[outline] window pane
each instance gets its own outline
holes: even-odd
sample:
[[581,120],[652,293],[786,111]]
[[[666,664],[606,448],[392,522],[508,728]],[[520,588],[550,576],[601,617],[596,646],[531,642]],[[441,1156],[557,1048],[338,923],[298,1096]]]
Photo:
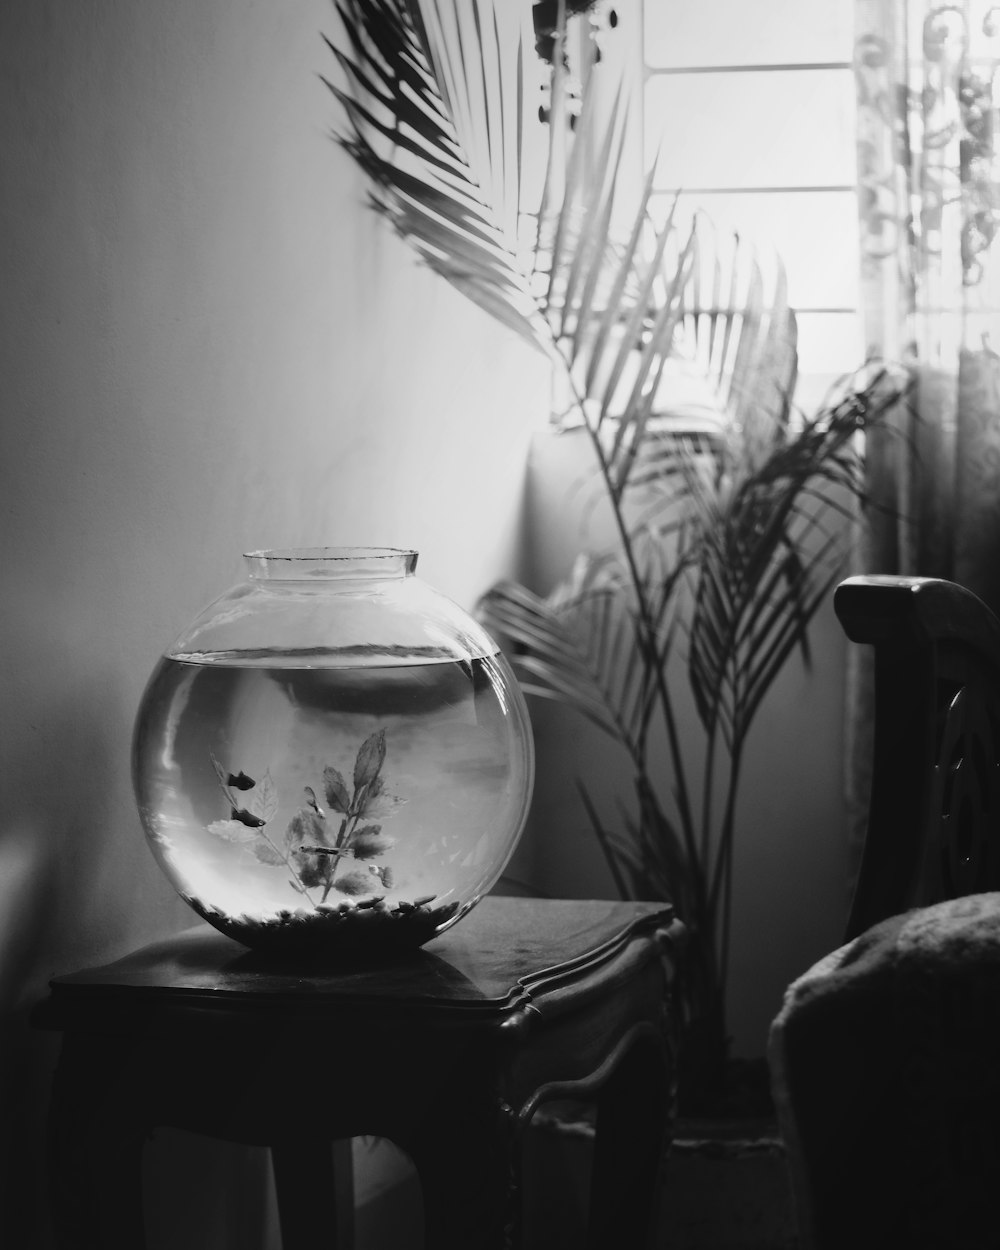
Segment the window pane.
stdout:
[[792,71],[666,76],[653,76],[646,86],[644,124],[647,162],[653,160],[660,143],[661,186],[672,188],[854,185],[854,83],[850,71]]
[[704,65],[813,63],[851,60],[853,31],[851,0],[770,0],[765,4],[751,0],[715,0],[693,4],[688,0],[646,0],[644,13],[646,62],[654,67],[682,67]]
[[[765,255],[770,251],[779,255],[786,271],[790,303],[797,307],[830,308],[857,308],[859,275],[855,259],[859,253],[857,209],[855,192],[805,192],[791,193],[742,193],[680,198],[674,219],[687,222],[696,207],[702,208],[721,235],[739,233]],[[664,221],[673,199],[665,195],[654,200],[656,220]]]
[[798,313],[797,317],[798,329],[798,364],[800,375],[827,375],[832,378],[855,371],[864,363],[865,353],[860,315],[855,313]]

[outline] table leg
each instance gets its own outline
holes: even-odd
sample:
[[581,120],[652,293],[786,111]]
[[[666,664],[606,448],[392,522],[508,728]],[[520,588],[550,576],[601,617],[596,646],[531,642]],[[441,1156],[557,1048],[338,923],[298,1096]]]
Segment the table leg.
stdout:
[[590,1214],[587,1243],[588,1250],[607,1250],[627,1246],[639,1250],[652,1244],[658,1188],[670,1136],[672,1116],[669,1057],[664,1045],[647,1036],[633,1044],[598,1093]]
[[350,1139],[334,1142],[297,1137],[272,1144],[270,1148],[277,1200],[283,1250],[352,1250],[354,1202]]
[[424,1210],[424,1245],[430,1250],[509,1250],[520,1242],[520,1138],[512,1109],[501,1099],[494,1097],[480,1102],[454,1094],[455,1109],[443,1107],[433,1128],[425,1125],[417,1138],[399,1143],[409,1153],[421,1180]]
[[122,1090],[122,1074],[112,1055],[86,1043],[66,1038],[55,1076],[49,1116],[48,1165],[53,1230],[58,1250],[142,1250],[145,1245],[142,1193],[142,1151],[145,1138],[144,1128],[131,1112],[127,1091]]

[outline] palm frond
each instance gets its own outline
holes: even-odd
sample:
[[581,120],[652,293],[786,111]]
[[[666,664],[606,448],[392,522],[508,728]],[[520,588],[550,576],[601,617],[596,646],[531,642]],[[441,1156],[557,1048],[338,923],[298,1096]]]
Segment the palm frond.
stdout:
[[[518,238],[521,190],[520,165],[523,118],[525,24],[504,22],[494,10],[484,22],[481,0],[461,4],[435,0],[421,8],[402,0],[336,0],[350,46],[348,53],[331,46],[347,79],[348,90],[326,83],[344,109],[349,128],[339,141],[370,179],[372,202],[433,270],[535,347],[546,347]],[[510,99],[517,102],[511,116]]]
[[730,741],[745,736],[764,696],[792,650],[799,646],[807,657],[808,626],[842,569],[846,551],[842,535],[824,531],[814,505],[830,503],[822,482],[843,490],[858,488],[855,436],[898,399],[898,387],[878,376],[787,438],[781,425],[773,426],[770,453],[759,447],[743,459],[744,476],[724,498],[713,498],[711,491],[689,496],[702,513],[703,544],[698,564],[698,582],[691,614],[688,655],[689,679],[700,718],[709,732],[719,723]]
[[775,604],[766,626],[753,641],[751,652],[753,658],[746,670],[739,711],[739,732],[745,737],[759,708],[792,651],[802,646],[815,614],[842,575],[842,562],[839,558],[823,575],[812,569],[807,586],[790,586],[788,592],[792,610],[788,610],[782,602]]
[[[369,177],[372,203],[430,267],[508,328],[561,361],[571,382],[572,401],[596,434],[611,417],[617,420],[608,466],[614,491],[621,497],[643,459],[646,433],[662,406],[661,384],[683,331],[697,357],[707,328],[707,356],[696,361],[708,384],[707,402],[716,415],[751,407],[747,378],[760,376],[762,362],[788,352],[788,315],[779,281],[774,306],[767,304],[749,247],[737,239],[727,259],[703,214],[682,232],[672,203],[658,227],[654,222],[655,161],[636,196],[619,174],[630,128],[623,90],[586,91],[572,133],[552,122],[545,181],[529,195],[522,172],[526,144],[532,37],[529,5],[502,5],[490,0],[335,0],[349,39],[346,52],[331,44],[346,80],[346,88],[331,86],[349,125],[340,142]],[[556,52],[552,117],[566,117],[560,55]]]
[[[619,890],[672,896],[708,951],[705,963],[721,1021],[736,800],[744,738],[793,649],[808,655],[808,629],[840,570],[842,535],[828,520],[863,496],[856,441],[900,396],[896,380],[869,376],[825,403],[818,418],[795,425],[790,409],[797,368],[797,328],[779,258],[768,264],[740,234],[724,235],[700,212],[685,222],[680,200],[658,197],[655,162],[638,188],[623,176],[630,128],[625,91],[588,75],[575,125],[569,125],[565,24],[555,30],[547,156],[539,185],[524,173],[533,106],[531,6],[498,0],[334,0],[348,37],[335,54],[344,84],[329,84],[346,120],[340,142],[366,176],[371,204],[432,269],[501,323],[546,352],[565,377],[567,408],[586,428],[619,543],[615,551],[583,555],[568,578],[544,599],[509,580],[493,587],[479,603],[479,616],[506,644],[525,691],[566,704],[626,749],[635,772],[637,817],[622,811],[616,829],[607,829],[585,788],[582,799]],[[687,731],[674,702],[680,672],[706,737],[700,812],[688,793]],[[721,818],[711,808],[724,766],[729,767]],[[686,664],[667,668],[676,647],[686,644]],[[654,728],[666,734],[665,768],[653,768],[663,741]]]
[[[564,196],[556,223],[554,240],[546,271],[544,241],[540,239],[535,271],[547,274],[544,307],[557,340],[571,336],[576,344],[589,326],[594,291],[604,270],[610,239],[611,222],[625,135],[620,94],[603,126],[591,97],[586,100],[577,123]],[[596,175],[588,176],[590,165],[597,169]]]
[[526,690],[541,697],[554,698],[569,705],[606,733],[618,740],[635,756],[652,707],[649,666],[643,663],[643,647],[637,638],[636,623],[623,592],[624,580],[614,561],[579,560],[570,578],[543,600],[515,582],[503,581],[491,588],[481,599],[476,610],[486,625],[507,640],[508,652]]

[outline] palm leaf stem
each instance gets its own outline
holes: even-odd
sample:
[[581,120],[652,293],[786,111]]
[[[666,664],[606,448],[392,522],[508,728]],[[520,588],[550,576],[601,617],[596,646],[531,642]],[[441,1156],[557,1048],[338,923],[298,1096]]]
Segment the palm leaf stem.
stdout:
[[[627,718],[630,725],[634,726],[637,755],[643,760],[646,758],[646,742],[649,723],[655,704],[655,692],[649,679],[648,667],[643,664],[643,657],[638,648],[633,647],[627,651],[623,681],[623,688],[634,692],[630,708],[631,713]],[[635,622],[630,613],[634,630]]]
[[[747,732],[774,678],[780,670],[789,654],[798,641],[794,635],[786,632],[786,636],[776,639],[766,660],[767,667],[758,666],[758,674],[749,685],[740,715],[744,734]],[[841,574],[842,566],[838,565],[815,590],[807,609],[809,621]]]
[[[591,306],[600,270],[595,258],[603,254],[608,244],[614,196],[605,189],[616,185],[624,148],[621,143],[615,144],[616,130],[614,125],[608,125],[595,161],[597,168],[605,172],[601,178],[596,179],[584,207],[584,217],[588,224],[587,232],[578,238],[568,268],[565,289],[562,293],[558,335],[560,339],[570,334],[569,322],[573,319],[571,358],[575,358],[591,318]],[[620,91],[613,112],[616,124],[620,101]],[[578,144],[578,151],[585,152],[585,144]]]
[[752,664],[760,647],[776,628],[784,628],[789,621],[795,628],[807,662],[809,657],[805,598],[820,568],[826,561],[830,548],[837,546],[837,537],[831,535],[814,556],[804,563],[798,549],[792,543],[783,558],[774,552],[754,591],[752,586],[747,587],[736,629],[735,647],[738,651],[747,650],[747,662]]
[[707,567],[703,566],[694,608],[691,648],[689,659],[689,676],[699,715],[706,733],[712,735],[719,723],[727,684],[727,674],[734,648],[741,609],[726,592],[724,563],[718,576],[709,579]]
[[579,392],[568,361],[564,356],[563,361],[570,390],[581,414],[611,506],[615,527],[619,537],[638,611],[639,637],[646,663],[653,673],[657,696],[667,735],[668,750],[674,772],[674,789],[683,841],[693,877],[694,892],[699,901],[700,911],[707,884],[703,867],[699,860],[685,766],[680,743],[680,733],[663,666],[658,663],[659,657],[654,619],[637,562],[632,540],[624,516],[621,498],[614,488],[611,466],[604,450],[597,427],[588,418],[583,397]]
[[629,896],[629,888],[621,871],[616,851],[587,790],[581,780],[577,778],[576,785],[588,817],[621,898],[626,900]]
[[646,775],[638,771],[635,779],[639,811],[638,822],[619,800],[617,805],[623,832],[609,829],[598,821],[609,851],[616,859],[624,882],[628,874],[632,880],[631,893],[625,896],[635,898],[644,893],[657,898],[672,899],[681,915],[693,914],[684,888],[690,879],[681,843],[675,829],[664,813]]
[[652,643],[654,650],[651,664],[645,656],[645,667],[642,711],[637,723],[637,747],[642,759],[646,759],[647,741],[659,694],[659,688],[655,675],[664,671],[672,650],[679,623],[679,617],[675,612],[660,644],[656,641],[661,635],[664,618],[674,601],[677,590],[687,571],[685,562],[679,560],[672,573],[660,582],[660,605],[653,617]]
[[728,827],[723,830],[726,848],[725,857],[723,901],[721,911],[721,926],[718,940],[719,948],[717,968],[718,978],[714,990],[718,995],[723,1020],[729,969],[731,940],[733,863],[733,853],[735,813],[735,799],[739,782],[740,758],[735,761],[730,783],[730,793],[733,800],[732,809],[728,817]]
[[628,893],[622,896],[626,898],[635,898],[639,892],[638,887],[644,878],[644,866],[641,856],[636,848],[638,840],[635,836],[629,823],[628,814],[619,802],[618,807],[619,815],[627,832],[623,833],[602,825],[603,830],[609,851],[619,860],[619,871],[624,866],[631,875],[633,885],[629,886],[625,880],[626,874],[622,871],[622,880]]
[[729,754],[730,764],[725,803],[720,823],[719,840],[711,870],[708,903],[710,914],[718,915],[720,893],[723,889],[727,870],[727,861],[731,858],[734,839],[736,803],[740,779],[745,736],[741,736],[734,740]]
[[816,551],[807,558],[799,542],[788,533],[778,536],[778,549],[771,551],[757,574],[755,591],[752,583],[746,587],[743,617],[737,636],[737,645],[754,645],[769,634],[784,613],[801,618],[804,594],[839,543],[837,534],[828,534]]
[[[753,527],[758,504],[748,483],[727,522],[734,539],[711,544],[706,550],[713,558],[703,569],[694,628],[696,635],[710,644],[708,657],[697,644],[692,655],[692,672],[699,695],[699,703],[706,729],[715,722],[723,683],[710,677],[721,678],[728,657],[735,658],[747,646],[750,650],[749,662],[777,623],[793,622],[794,641],[804,641],[810,613],[805,611],[802,595],[813,570],[823,563],[831,542],[826,543],[814,559],[803,565],[786,525],[802,485],[794,482],[780,498],[761,501],[770,514],[767,525],[748,546],[738,541],[740,534]],[[789,581],[786,593],[774,600],[780,580]],[[781,546],[789,549],[786,559],[776,557]],[[728,597],[722,593],[725,586],[731,588]],[[738,663],[735,668],[740,672],[747,666]]]
[[[618,469],[616,488],[621,495],[625,492],[649,421],[653,413],[654,404],[676,329],[683,313],[682,291],[690,269],[694,231],[692,227],[665,300],[653,323],[648,342],[642,352],[632,391],[625,410],[632,415],[627,423],[631,428],[631,436],[624,451],[624,461]],[[619,442],[626,423],[623,419],[618,430]]]
[[[653,293],[656,275],[659,271],[665,255],[668,241],[672,236],[674,211],[677,202],[675,197],[667,221],[659,232],[646,272],[632,301],[633,305],[624,324],[624,328],[607,381],[604,385],[600,414],[597,420],[598,429],[609,414],[610,407],[627,364],[633,351],[640,352],[640,368],[645,355],[641,342],[647,311],[654,306]],[[617,444],[622,436],[622,426],[616,433],[616,443],[612,458],[617,454]]]
[[621,262],[616,272],[614,282],[606,300],[604,313],[600,319],[595,338],[590,351],[590,358],[583,385],[587,394],[591,393],[609,336],[618,319],[618,312],[639,248],[643,233],[647,226],[646,217],[647,207],[653,191],[657,163],[655,159],[648,173],[641,197],[639,211],[635,214],[631,234],[623,253]]
[[703,767],[700,853],[702,862],[707,865],[710,861],[711,851],[711,829],[717,742],[718,738],[717,725],[713,724],[706,734],[705,757]]
[[640,858],[641,870],[637,880],[646,883],[648,888],[659,892],[658,897],[668,898],[675,902],[681,915],[689,914],[691,909],[685,887],[691,878],[682,840],[663,810],[646,771],[637,771],[634,778],[639,810],[638,824],[631,820],[623,805],[619,801],[619,809],[623,824],[632,839],[644,851],[644,859]]

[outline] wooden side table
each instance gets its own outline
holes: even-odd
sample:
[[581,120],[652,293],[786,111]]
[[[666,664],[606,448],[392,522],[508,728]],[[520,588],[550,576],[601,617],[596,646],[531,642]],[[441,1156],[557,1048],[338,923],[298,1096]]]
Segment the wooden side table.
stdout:
[[36,1008],[35,1024],[65,1034],[51,1101],[50,1148],[53,1212],[60,1247],[142,1248],[141,1153],[144,1139],[155,1125],[185,1129],[232,1141],[271,1147],[284,1250],[336,1246],[332,1140],[367,1134],[389,1138],[411,1155],[423,1190],[426,1250],[491,1250],[519,1243],[519,1141],[535,1108],[546,1099],[593,1095],[598,1105],[589,1240],[591,1247],[645,1246],[650,1235],[659,1169],[669,1141],[675,1081],[675,1027],[670,1005],[676,950],[683,931],[669,907],[651,904],[489,897],[443,937],[390,963],[338,971],[281,969],[203,924],[109,965],[56,978],[49,997]]

